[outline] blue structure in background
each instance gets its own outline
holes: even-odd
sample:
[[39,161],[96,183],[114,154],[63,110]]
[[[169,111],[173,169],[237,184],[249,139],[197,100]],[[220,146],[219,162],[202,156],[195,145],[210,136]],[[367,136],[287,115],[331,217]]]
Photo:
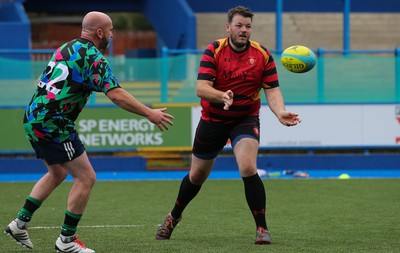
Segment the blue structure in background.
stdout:
[[84,13],[95,10],[106,12],[140,12],[144,14],[158,34],[159,42],[159,47],[165,46],[169,48],[189,49],[196,48],[197,39],[196,22],[195,14],[185,0],[171,0],[167,1],[149,0],[133,0],[129,1],[119,0],[110,1],[100,0],[96,0],[94,5],[93,1],[77,0],[70,0],[62,3],[58,2],[43,0],[25,0],[24,6],[27,12],[69,13]]
[[[170,49],[197,49],[197,33],[195,12],[219,12],[224,13],[229,9],[238,5],[245,5],[255,12],[276,12],[276,51],[282,51],[282,12],[343,12],[343,50],[350,50],[350,12],[392,12],[400,12],[400,1],[394,0],[352,0],[333,0],[329,1],[311,0],[250,0],[244,1],[238,0],[220,1],[216,2],[211,0],[170,0],[166,1],[150,0],[117,0],[111,1],[97,0],[93,6],[93,1],[83,0],[73,0],[58,2],[43,0],[16,0],[0,3],[0,34],[7,34],[7,39],[0,41],[0,49],[30,49],[30,22],[25,12],[72,13],[83,13],[94,10],[109,12],[143,12],[158,34],[159,42],[158,48],[166,47]],[[18,58],[29,57],[23,54],[7,54],[8,57]]]
[[[11,2],[0,2],[0,33],[2,34],[2,38],[0,41],[0,48],[11,49],[30,49],[30,39],[31,35],[29,18],[27,16],[23,7],[22,3],[25,0],[16,0]],[[18,54],[13,56],[13,58],[22,59],[29,59],[30,56],[26,54]]]

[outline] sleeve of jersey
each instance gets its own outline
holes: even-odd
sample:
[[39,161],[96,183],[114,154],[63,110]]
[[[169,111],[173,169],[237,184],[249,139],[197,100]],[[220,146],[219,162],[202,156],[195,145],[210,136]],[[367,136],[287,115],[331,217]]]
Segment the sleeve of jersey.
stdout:
[[264,67],[264,69],[262,81],[262,87],[266,89],[274,88],[279,86],[278,76],[275,63],[273,57],[268,52],[268,58]]
[[109,65],[107,60],[103,57],[101,57],[93,63],[92,73],[91,77],[92,89],[93,91],[106,93],[110,90],[114,88],[120,87],[119,83],[117,79],[114,75]]
[[208,46],[203,53],[202,57],[201,58],[200,65],[198,71],[198,80],[205,80],[214,81],[216,76],[216,66],[215,62],[216,62],[214,57],[215,47],[213,44],[209,44]]

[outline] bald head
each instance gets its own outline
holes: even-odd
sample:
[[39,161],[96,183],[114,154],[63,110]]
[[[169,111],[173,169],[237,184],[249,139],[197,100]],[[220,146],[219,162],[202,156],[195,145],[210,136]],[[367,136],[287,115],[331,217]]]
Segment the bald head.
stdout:
[[89,32],[93,31],[99,28],[101,28],[107,25],[108,24],[112,23],[111,18],[106,14],[101,12],[93,11],[85,15],[82,22],[82,31]]
[[81,37],[92,41],[95,45],[95,46],[101,50],[105,50],[108,46],[109,41],[112,36],[112,31],[111,31],[113,27],[111,18],[106,14],[101,12],[93,11],[86,14],[83,19],[82,24],[82,28]]

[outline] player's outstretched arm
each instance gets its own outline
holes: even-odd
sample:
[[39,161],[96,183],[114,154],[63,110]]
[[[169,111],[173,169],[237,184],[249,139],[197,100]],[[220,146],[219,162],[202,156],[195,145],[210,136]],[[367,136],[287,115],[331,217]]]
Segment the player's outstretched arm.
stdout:
[[282,124],[286,126],[294,126],[301,122],[301,120],[298,115],[297,113],[286,111],[282,94],[278,86],[277,88],[266,89],[264,90],[268,103],[269,107],[271,110],[276,116],[281,123]]
[[153,109],[143,104],[139,101],[132,95],[125,90],[121,88],[115,88],[111,90],[106,94],[111,101],[120,107],[128,111],[145,117],[151,122],[156,125],[161,131],[168,130],[168,125],[173,125],[172,121],[174,118],[173,116],[165,112],[166,108]]

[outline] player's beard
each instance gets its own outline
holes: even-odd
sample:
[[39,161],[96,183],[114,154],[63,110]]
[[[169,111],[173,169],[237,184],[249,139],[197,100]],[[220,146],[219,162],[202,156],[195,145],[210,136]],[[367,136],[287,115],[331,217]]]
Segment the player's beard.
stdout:
[[236,36],[232,36],[231,34],[230,39],[233,45],[239,49],[240,49],[244,48],[247,44],[249,40],[249,36],[245,36],[247,37],[243,40],[244,37],[239,36],[241,35]]
[[108,48],[109,44],[109,39],[108,39],[105,37],[103,37],[99,44],[99,50],[104,53],[107,48]]

